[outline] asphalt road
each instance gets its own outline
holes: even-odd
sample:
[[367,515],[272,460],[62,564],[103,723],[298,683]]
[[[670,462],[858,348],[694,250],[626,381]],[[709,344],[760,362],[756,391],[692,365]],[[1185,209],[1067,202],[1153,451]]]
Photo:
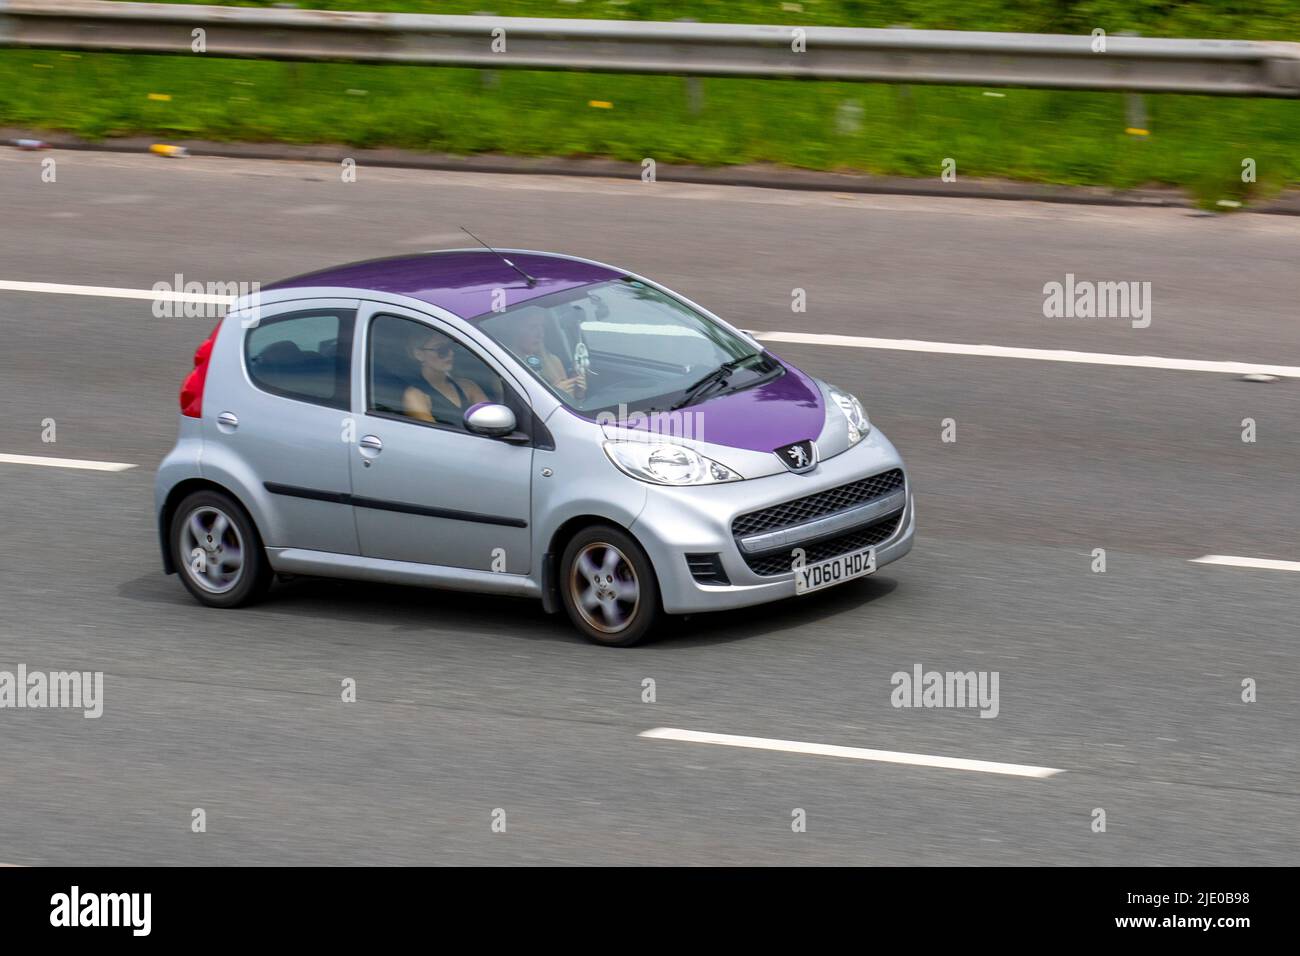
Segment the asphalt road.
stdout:
[[[591,646],[533,602],[305,579],[278,585],[264,605],[232,613],[199,608],[159,567],[152,509],[153,471],[176,437],[176,390],[213,319],[156,318],[140,299],[0,291],[0,454],[121,461],[138,467],[114,473],[0,463],[0,669],[104,671],[103,717],[62,710],[0,709],[0,864],[1295,864],[1300,861],[1300,679],[1295,572],[1189,564],[1206,553],[1300,561],[1300,379],[1254,385],[1231,375],[809,345],[774,346],[804,369],[853,390],[906,457],[917,488],[921,529],[913,554],[873,578],[779,605],[676,621],[656,643],[620,652]],[[97,154],[0,152],[0,279],[146,289],[161,281],[267,281],[336,262],[462,244],[461,222],[492,243],[563,251],[623,264],[680,290],[747,328],[1300,365],[1300,221],[1286,217],[829,194],[368,169],[346,184],[332,166]],[[1039,779],[638,738],[654,726],[1060,768],[1064,773]],[[1153,322],[1043,318],[1043,284],[1066,277],[1152,282]],[[927,669],[999,672],[1000,712],[892,707],[892,673]],[[358,702],[341,702],[342,679],[356,679]],[[57,182],[41,182],[43,158],[56,159]],[[792,289],[806,290],[808,311],[791,312]],[[205,809],[207,832],[191,833],[191,811]],[[1106,549],[1106,573],[1092,572],[1092,549]],[[791,832],[793,809],[806,810],[807,832]],[[1258,701],[1241,701],[1243,679],[1257,681]],[[1257,441],[1241,441],[1243,418],[1256,420]],[[957,442],[940,441],[945,418],[955,419]],[[41,441],[45,418],[57,422],[57,442]],[[655,680],[656,703],[642,703],[643,679]],[[1093,832],[1094,808],[1106,810],[1106,832]]]

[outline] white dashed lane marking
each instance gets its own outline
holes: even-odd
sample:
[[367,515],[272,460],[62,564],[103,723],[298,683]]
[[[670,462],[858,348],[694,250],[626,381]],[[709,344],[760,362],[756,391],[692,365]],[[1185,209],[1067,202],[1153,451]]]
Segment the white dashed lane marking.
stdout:
[[1191,563],[1196,563],[1232,567],[1284,571],[1300,572],[1300,561],[1292,561],[1223,555],[1208,555],[1195,559],[1191,559]]
[[230,295],[147,290],[54,283],[0,280],[0,291],[6,291],[101,297],[224,304],[228,304],[234,300]]
[[1104,353],[1099,353],[975,344],[967,344],[778,331],[750,333],[761,341],[944,354],[1156,369],[1242,375],[1262,375],[1300,378],[1300,366],[1269,365],[1231,361],[1215,361]]
[[127,463],[34,456],[8,454],[0,453],[0,464],[15,464],[114,472],[124,471],[136,467],[136,465]]
[[958,770],[1035,778],[1046,778],[1062,773],[1062,769],[1016,764],[839,746],[805,742],[702,732],[669,728],[655,728],[638,734],[643,738],[718,745],[805,755],[825,756],[933,768]]

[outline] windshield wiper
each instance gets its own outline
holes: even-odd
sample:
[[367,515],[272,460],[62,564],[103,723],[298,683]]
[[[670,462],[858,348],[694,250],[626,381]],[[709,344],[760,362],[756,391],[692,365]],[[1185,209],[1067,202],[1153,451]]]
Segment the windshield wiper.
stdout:
[[757,352],[724,363],[685,389],[683,396],[679,401],[671,406],[670,410],[676,410],[688,405],[703,394],[707,389],[715,385],[725,385],[732,373],[742,365],[754,359],[763,357],[763,353]]

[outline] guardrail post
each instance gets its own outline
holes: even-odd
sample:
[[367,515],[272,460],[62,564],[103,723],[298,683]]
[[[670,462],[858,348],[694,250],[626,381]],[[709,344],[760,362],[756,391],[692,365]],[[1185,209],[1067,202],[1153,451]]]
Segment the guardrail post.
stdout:
[[[913,128],[914,112],[914,102],[912,90],[907,84],[899,83],[894,86],[894,93],[900,120],[909,131]],[[895,24],[889,26],[888,30],[911,30],[911,24]]]
[[[700,77],[687,75],[685,79],[685,88],[688,112],[695,117],[702,113],[704,105],[703,81]],[[692,18],[681,18],[676,22],[689,23],[699,22]]]
[[860,101],[853,99],[847,99],[840,102],[836,112],[836,123],[838,134],[846,136],[854,135],[861,132],[864,111]]
[[701,78],[692,76],[685,77],[687,102],[689,112],[693,115],[698,115],[703,111],[704,103],[704,94]]
[[1142,94],[1130,92],[1127,96],[1127,123],[1126,132],[1132,135],[1143,137],[1149,135],[1149,128],[1144,98]]
[[[483,89],[496,89],[499,85],[500,77],[496,70],[484,69],[480,71],[480,84]],[[497,15],[494,11],[475,11],[473,15],[484,17],[493,17]]]
[[[1125,132],[1131,136],[1146,137],[1150,134],[1144,97],[1139,93],[1127,93],[1126,98],[1126,127]],[[1117,36],[1137,37],[1141,35],[1134,31],[1121,31]]]

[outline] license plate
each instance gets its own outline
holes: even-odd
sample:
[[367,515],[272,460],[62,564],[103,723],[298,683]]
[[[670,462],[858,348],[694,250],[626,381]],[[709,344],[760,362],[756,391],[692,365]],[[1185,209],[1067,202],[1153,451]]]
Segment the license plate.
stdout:
[[874,547],[870,547],[811,564],[795,571],[796,594],[802,594],[818,590],[873,573],[876,569],[876,556]]

